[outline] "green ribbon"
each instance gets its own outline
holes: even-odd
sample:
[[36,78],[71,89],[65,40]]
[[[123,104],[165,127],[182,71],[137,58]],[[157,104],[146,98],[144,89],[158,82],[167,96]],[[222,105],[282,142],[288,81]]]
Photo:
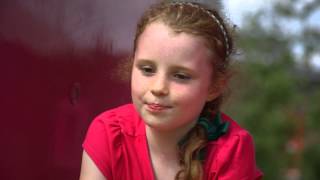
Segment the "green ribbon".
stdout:
[[[212,141],[216,140],[221,136],[227,132],[229,126],[229,122],[222,122],[221,114],[219,111],[214,118],[213,120],[209,120],[208,118],[204,117],[200,117],[198,120],[197,124],[198,124],[204,128],[206,130],[207,134],[208,141]],[[205,148],[204,148],[200,151],[198,159],[202,160],[202,162],[205,158],[205,153],[206,155]]]
[[201,117],[199,118],[197,123],[205,129],[207,133],[208,141],[212,141],[218,139],[219,137],[227,132],[229,126],[229,122],[222,122],[221,114],[219,111],[214,118],[214,119],[210,121],[210,120],[204,117]]

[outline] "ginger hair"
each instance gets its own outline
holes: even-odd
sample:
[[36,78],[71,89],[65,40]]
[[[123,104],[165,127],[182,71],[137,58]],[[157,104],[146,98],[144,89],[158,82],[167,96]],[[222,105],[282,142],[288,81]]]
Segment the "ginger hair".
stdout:
[[[181,5],[168,2],[160,2],[150,7],[143,15],[138,23],[134,41],[134,52],[136,50],[140,35],[143,33],[147,26],[153,22],[161,22],[168,26],[176,33],[186,33],[194,35],[203,39],[206,46],[213,54],[211,59],[213,71],[212,81],[216,88],[219,89],[223,88],[230,76],[229,68],[229,55],[226,51],[232,51],[233,47],[233,42],[231,34],[225,20],[219,15],[218,11],[213,9],[206,9],[219,20],[227,35],[224,35],[216,21],[202,9],[187,5]],[[177,174],[175,178],[177,180],[198,180],[203,178],[203,172],[202,161],[198,159],[200,150],[204,148],[208,142],[205,130],[201,126],[197,125],[187,133],[187,139],[183,144],[179,146],[179,154],[180,164],[182,168]],[[203,116],[213,115],[218,112],[223,101],[224,94],[223,91],[218,97],[211,101],[206,103],[201,114]],[[227,43],[225,40],[226,36],[228,39]],[[203,7],[200,4],[199,7]]]

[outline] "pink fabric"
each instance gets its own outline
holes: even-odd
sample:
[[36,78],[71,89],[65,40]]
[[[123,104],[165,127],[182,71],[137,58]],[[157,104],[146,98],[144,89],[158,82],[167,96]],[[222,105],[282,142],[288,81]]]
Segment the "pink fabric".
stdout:
[[[127,180],[131,179],[138,180],[154,180],[153,170],[151,166],[145,133],[145,125],[131,103],[105,112],[100,115],[94,120],[90,126],[85,140],[83,144],[83,148],[108,180]],[[210,142],[207,147],[206,159],[204,163],[205,180],[256,180],[262,178],[262,173],[256,168],[255,155],[253,140],[249,133],[243,129],[227,116],[223,114],[223,121],[229,121],[230,125],[227,133],[222,136],[216,141]]]

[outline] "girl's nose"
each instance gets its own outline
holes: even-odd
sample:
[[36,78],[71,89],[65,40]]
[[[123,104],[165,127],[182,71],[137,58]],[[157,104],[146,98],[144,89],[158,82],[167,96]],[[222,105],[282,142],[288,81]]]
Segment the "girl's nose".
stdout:
[[152,85],[151,89],[151,93],[156,96],[165,96],[169,94],[168,83],[168,79],[167,81],[166,77],[165,77],[160,76],[155,79],[154,78],[154,83]]

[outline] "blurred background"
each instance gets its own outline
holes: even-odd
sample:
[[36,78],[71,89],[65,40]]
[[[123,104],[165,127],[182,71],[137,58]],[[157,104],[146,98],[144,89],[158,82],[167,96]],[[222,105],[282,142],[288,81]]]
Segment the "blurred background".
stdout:
[[[106,109],[130,102],[129,84],[120,81],[116,69],[119,63],[130,55],[135,27],[135,23],[145,8],[154,1],[140,0],[70,0],[66,1],[62,0],[0,0],[0,110],[1,114],[0,139],[0,179],[7,180],[31,179],[66,180],[79,178],[82,149],[81,145],[89,124],[95,116]],[[258,166],[264,171],[266,180],[316,180],[320,179],[320,93],[320,17],[320,0],[268,0],[264,1],[242,0],[224,0],[226,18],[236,25],[236,37],[238,49],[233,61],[234,77],[230,86],[231,94],[224,106],[224,110],[251,132],[255,140]]]

